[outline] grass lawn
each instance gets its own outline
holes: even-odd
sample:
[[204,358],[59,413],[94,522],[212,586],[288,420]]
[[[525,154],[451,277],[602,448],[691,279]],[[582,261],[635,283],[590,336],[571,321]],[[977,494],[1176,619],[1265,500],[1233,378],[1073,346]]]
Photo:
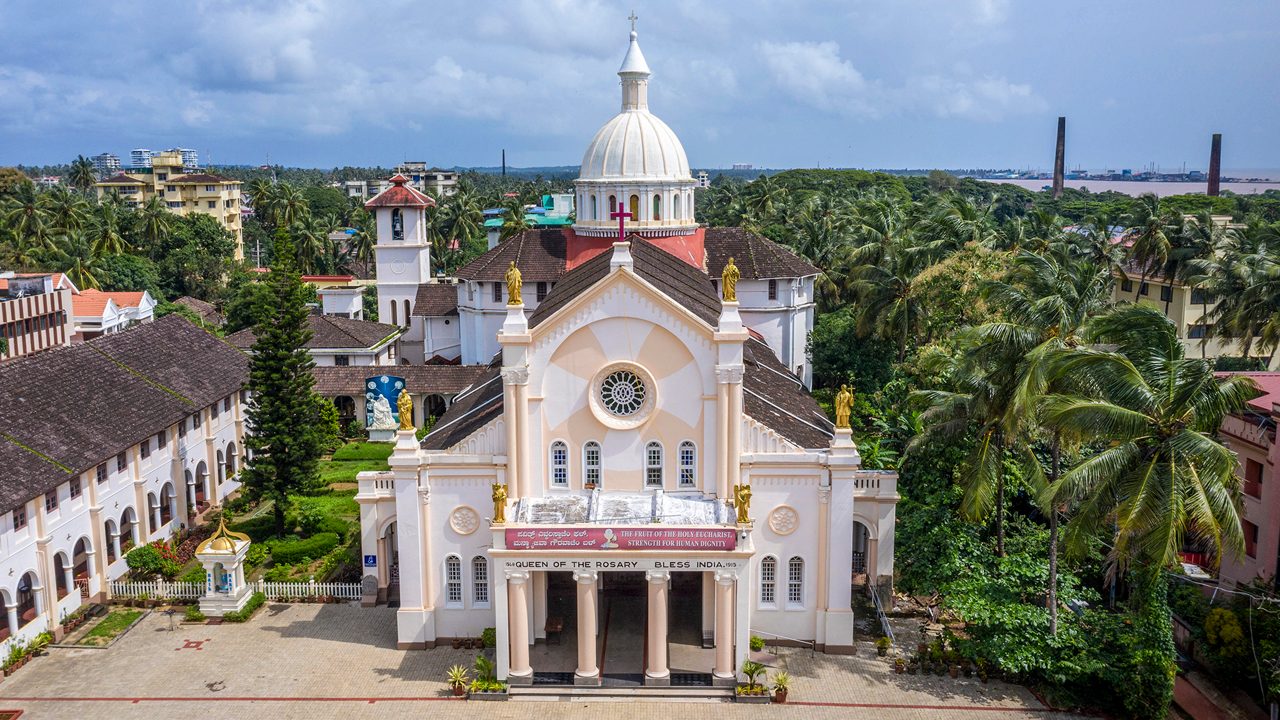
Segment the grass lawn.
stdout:
[[322,482],[326,485],[337,483],[355,483],[357,473],[364,471],[373,471],[388,470],[389,466],[385,460],[363,460],[345,461],[332,460],[320,462],[319,475]]
[[393,444],[389,443],[357,442],[349,442],[333,453],[332,459],[336,461],[377,460],[387,460],[393,452]]
[[84,635],[77,644],[92,646],[103,646],[108,644],[126,629],[144,613],[140,610],[124,609],[114,609]]

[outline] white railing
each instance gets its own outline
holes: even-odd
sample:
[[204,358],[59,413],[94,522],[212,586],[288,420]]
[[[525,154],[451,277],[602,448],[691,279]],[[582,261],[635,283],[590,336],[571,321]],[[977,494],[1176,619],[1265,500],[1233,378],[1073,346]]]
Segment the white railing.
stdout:
[[361,583],[347,582],[271,582],[260,580],[253,584],[253,590],[264,593],[268,599],[279,601],[294,598],[326,596],[336,597],[345,600],[361,600]]
[[154,599],[198,599],[204,595],[205,583],[201,582],[138,581],[112,581],[111,586],[111,593],[114,598],[136,598],[144,596]]
[[[250,584],[250,591],[263,593],[271,600],[278,601],[296,598],[329,596],[347,600],[361,600],[361,583],[347,582],[275,582],[259,580]],[[116,581],[111,584],[112,596],[119,598],[136,598],[144,596],[154,599],[199,599],[205,595],[205,584],[200,582],[130,581]]]

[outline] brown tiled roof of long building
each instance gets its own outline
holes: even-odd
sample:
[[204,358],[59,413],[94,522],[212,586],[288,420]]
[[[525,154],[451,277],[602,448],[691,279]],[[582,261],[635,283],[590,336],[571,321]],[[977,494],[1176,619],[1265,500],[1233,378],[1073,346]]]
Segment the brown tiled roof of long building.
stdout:
[[457,285],[445,283],[424,283],[419,285],[411,313],[412,316],[431,317],[458,315]]
[[[308,321],[313,337],[305,344],[308,349],[366,349],[374,347],[402,330],[398,326],[329,315],[309,315]],[[252,328],[246,328],[226,337],[225,341],[236,347],[247,350],[251,348],[256,339]]]
[[456,275],[459,279],[477,281],[503,281],[511,262],[515,262],[521,272],[523,281],[556,281],[565,274],[566,260],[566,229],[530,229],[510,238],[484,253],[457,271]]
[[103,336],[82,344],[22,357],[0,365],[0,504],[2,514],[109,459],[137,443],[179,422],[191,413],[241,389],[248,376],[248,357],[179,316],[171,315],[120,333]]
[[183,296],[174,301],[175,304],[186,307],[200,317],[202,321],[209,325],[222,326],[224,319],[222,314],[218,312],[215,306],[209,302],[188,296]]
[[821,273],[818,269],[786,247],[745,229],[734,227],[706,228],[705,244],[707,272],[714,278],[719,278],[729,257],[733,257],[743,279],[791,278],[812,276]]
[[365,379],[381,374],[403,377],[412,394],[450,394],[459,393],[485,374],[489,368],[481,365],[441,365],[350,366],[317,366],[312,369],[316,381],[315,390],[318,394],[328,397],[335,397],[343,395],[358,396],[363,394]]
[[[781,363],[765,343],[753,337],[744,344],[744,412],[802,448],[813,449],[829,447],[834,427],[798,378]],[[637,236],[631,236],[631,251],[635,273],[713,327],[718,323],[721,305],[708,276]],[[503,410],[499,355],[491,364],[488,371],[467,391],[461,394],[421,444],[425,450],[445,450],[457,444],[498,417]],[[535,327],[610,273],[611,252],[604,252],[565,274],[529,318],[530,328]]]

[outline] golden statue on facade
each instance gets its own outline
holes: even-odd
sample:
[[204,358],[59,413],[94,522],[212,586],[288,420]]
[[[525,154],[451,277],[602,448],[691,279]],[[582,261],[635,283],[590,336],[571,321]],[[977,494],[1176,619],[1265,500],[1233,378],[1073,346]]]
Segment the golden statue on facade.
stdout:
[[413,401],[407,388],[403,388],[400,392],[397,401],[397,409],[399,413],[399,430],[415,430],[415,426],[413,418]]
[[852,391],[847,384],[842,384],[840,390],[835,397],[834,401],[836,418],[834,426],[838,429],[850,429],[850,418],[854,400],[854,396]]
[[752,492],[749,484],[735,484],[733,488],[734,492],[736,511],[736,520],[738,524],[746,524],[750,522],[749,511]]
[[508,305],[522,305],[522,275],[520,270],[516,266],[515,262],[512,261],[504,277],[508,292]]
[[740,277],[740,272],[734,263],[732,255],[729,259],[722,272],[722,299],[726,302],[736,302],[736,285]]
[[492,483],[492,499],[494,507],[492,524],[505,524],[505,508],[507,497],[507,489],[506,484]]

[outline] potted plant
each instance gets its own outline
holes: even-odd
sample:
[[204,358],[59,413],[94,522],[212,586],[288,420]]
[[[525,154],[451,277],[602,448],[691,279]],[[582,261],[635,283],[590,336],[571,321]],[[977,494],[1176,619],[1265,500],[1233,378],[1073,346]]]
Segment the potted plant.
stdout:
[[766,693],[766,689],[764,685],[758,682],[758,677],[766,671],[765,665],[756,661],[746,660],[741,667],[741,673],[747,676],[748,682],[744,684],[739,683],[735,689],[735,698],[738,702],[757,703],[767,703],[772,700]]
[[507,700],[506,685],[496,679],[494,662],[483,654],[478,656],[475,661],[476,679],[471,682],[470,689],[470,699],[481,700]]
[[882,657],[887,655],[888,651],[892,644],[892,641],[886,636],[882,636],[876,639],[875,644],[877,655]]
[[451,689],[454,696],[465,696],[469,680],[468,673],[466,668],[460,665],[454,665],[447,670],[447,681]]
[[451,647],[456,650],[462,648],[462,638],[454,637],[451,641]]
[[911,675],[915,675],[919,672],[920,662],[918,657],[914,657],[907,663],[907,673]]
[[496,647],[496,628],[492,627],[485,627],[482,631],[480,640],[483,648],[492,648]]
[[786,702],[789,689],[790,675],[784,671],[779,671],[773,676],[774,690],[774,702],[781,704]]
[[905,658],[901,657],[897,657],[894,661],[895,674],[904,674],[906,669],[906,662]]
[[751,635],[749,639],[749,646],[751,651],[756,652],[760,652],[764,650],[766,643],[764,638],[755,635]]

